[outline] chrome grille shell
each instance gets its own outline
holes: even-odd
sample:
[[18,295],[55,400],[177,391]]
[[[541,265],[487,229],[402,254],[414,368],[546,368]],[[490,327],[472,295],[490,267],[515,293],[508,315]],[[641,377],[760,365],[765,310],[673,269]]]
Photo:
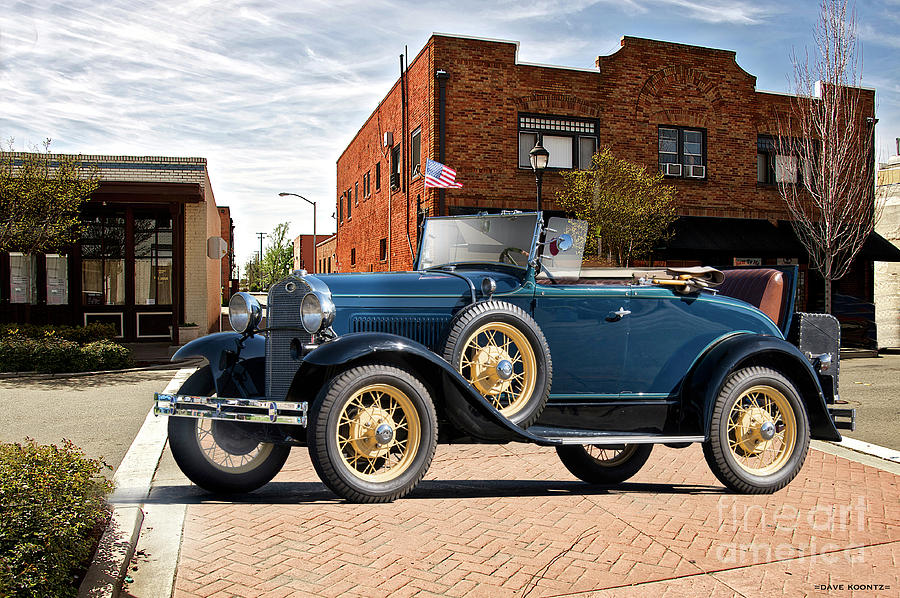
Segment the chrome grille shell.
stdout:
[[271,400],[285,400],[294,377],[302,362],[300,355],[292,355],[291,344],[296,338],[300,347],[312,343],[312,336],[304,330],[300,321],[300,306],[303,298],[312,288],[302,276],[291,276],[270,287],[267,300],[266,321],[267,334],[266,351],[266,396]]

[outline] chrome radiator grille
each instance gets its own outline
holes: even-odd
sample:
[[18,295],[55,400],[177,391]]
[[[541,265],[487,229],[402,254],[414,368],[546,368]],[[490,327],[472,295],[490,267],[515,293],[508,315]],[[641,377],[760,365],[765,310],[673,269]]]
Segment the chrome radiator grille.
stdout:
[[272,286],[269,291],[267,303],[267,328],[274,329],[267,332],[266,355],[266,396],[271,400],[283,400],[286,396],[295,375],[301,364],[299,354],[296,359],[292,356],[291,344],[296,338],[300,347],[311,342],[311,335],[304,330],[300,322],[300,307],[303,296],[311,289],[303,278],[291,277]]
[[403,316],[381,315],[359,315],[351,317],[350,324],[351,332],[385,332],[409,338],[426,346],[435,352],[440,353],[447,326],[450,320],[450,316],[417,315]]

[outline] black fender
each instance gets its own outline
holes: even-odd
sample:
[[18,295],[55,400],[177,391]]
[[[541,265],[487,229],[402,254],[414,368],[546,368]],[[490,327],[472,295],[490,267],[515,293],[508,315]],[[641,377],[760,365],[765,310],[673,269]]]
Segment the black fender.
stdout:
[[717,396],[729,375],[736,370],[753,365],[770,367],[781,372],[794,383],[806,407],[809,418],[811,438],[840,442],[841,438],[828,411],[822,388],[817,375],[807,358],[793,345],[787,341],[776,337],[746,333],[737,333],[724,338],[707,350],[697,361],[686,379],[682,392],[681,433],[689,435],[702,435],[708,439],[713,409]]
[[207,361],[219,396],[240,397],[262,396],[265,392],[264,379],[264,365],[266,340],[263,335],[255,334],[247,337],[235,332],[222,332],[206,335],[185,344],[170,359],[176,361],[194,357],[204,357]]
[[360,332],[345,335],[321,345],[306,355],[293,381],[289,395],[294,400],[313,400],[323,385],[339,371],[363,362],[385,362],[406,366],[435,392],[436,407],[455,425],[460,428],[453,416],[455,411],[473,408],[487,420],[483,429],[460,429],[465,433],[482,440],[510,440],[517,439],[549,446],[553,444],[510,422],[446,361],[423,345],[407,338],[387,333],[371,332]]

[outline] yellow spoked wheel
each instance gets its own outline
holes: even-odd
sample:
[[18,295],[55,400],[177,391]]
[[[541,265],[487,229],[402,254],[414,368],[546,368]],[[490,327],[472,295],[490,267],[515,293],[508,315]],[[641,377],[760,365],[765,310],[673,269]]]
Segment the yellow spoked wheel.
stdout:
[[506,322],[494,321],[483,324],[468,336],[463,344],[459,366],[460,373],[507,418],[524,409],[535,389],[537,374],[537,362],[534,350],[525,335],[516,327]]
[[730,450],[740,468],[751,474],[762,476],[774,473],[783,468],[792,454],[797,441],[797,425],[794,412],[784,394],[771,386],[757,385],[745,390],[732,405],[727,422],[727,436]]
[[703,445],[704,455],[712,471],[721,482],[734,491],[751,494],[770,493],[783,488],[799,473],[808,451],[810,439],[809,417],[802,399],[793,382],[780,372],[767,367],[751,366],[732,373],[720,390],[713,406],[709,430],[709,438]]
[[369,364],[355,367],[341,372],[327,382],[325,391],[311,406],[307,440],[311,461],[322,481],[338,495],[350,501],[363,503],[390,502],[410,492],[424,476],[433,458],[437,441],[437,416],[431,397],[420,379],[407,370],[389,364]]
[[408,469],[418,451],[421,440],[421,423],[415,407],[409,397],[398,388],[384,383],[365,386],[354,393],[341,410],[335,432],[338,451],[346,467],[362,480],[373,482],[383,482],[396,479]]

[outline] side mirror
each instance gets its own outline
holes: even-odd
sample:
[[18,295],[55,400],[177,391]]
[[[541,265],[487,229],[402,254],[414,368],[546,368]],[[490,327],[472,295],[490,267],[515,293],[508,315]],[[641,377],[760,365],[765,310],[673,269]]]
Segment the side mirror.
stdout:
[[549,248],[550,253],[553,257],[559,253],[569,251],[573,246],[574,242],[572,236],[566,233],[564,233],[550,241]]

